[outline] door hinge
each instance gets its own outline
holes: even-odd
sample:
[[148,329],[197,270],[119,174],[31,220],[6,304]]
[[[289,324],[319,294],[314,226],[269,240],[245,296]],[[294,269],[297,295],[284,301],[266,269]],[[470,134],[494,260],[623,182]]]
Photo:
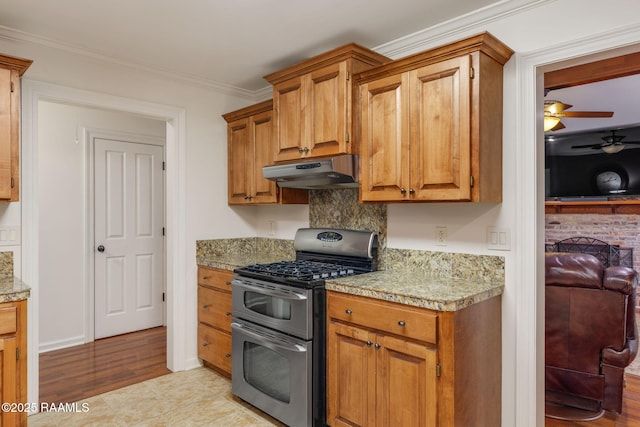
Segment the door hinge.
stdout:
[[345,137],[345,141],[347,142],[350,142],[350,136],[348,132],[347,132]]
[[162,302],[165,302],[165,292],[163,292],[162,295]]
[[475,77],[474,68],[472,67],[470,67],[469,73],[470,79],[473,79]]
[[162,163],[162,170],[165,171],[166,169],[166,163],[164,160]]
[[19,360],[20,359],[19,354],[19,348],[16,348],[16,360]]
[[346,80],[349,81],[350,79],[350,72],[347,71],[346,74]]
[[472,176],[470,176],[470,187],[474,187],[474,177]]
[[164,227],[162,227],[162,236],[165,236],[166,234],[166,228]]
[[438,363],[436,366],[436,376],[439,377],[441,376],[441,365]]
[[10,91],[12,94],[15,90],[14,82],[11,82],[10,85]]
[[10,187],[13,188],[14,188],[15,184],[14,178],[12,176],[10,182]]

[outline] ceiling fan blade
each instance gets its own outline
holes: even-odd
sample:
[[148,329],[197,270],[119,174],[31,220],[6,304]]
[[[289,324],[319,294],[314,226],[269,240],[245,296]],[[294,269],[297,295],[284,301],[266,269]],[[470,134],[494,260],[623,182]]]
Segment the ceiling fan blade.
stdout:
[[556,114],[565,110],[572,107],[572,105],[562,103],[562,102],[559,101],[549,100],[544,102],[544,111],[548,112],[552,114]]
[[555,114],[555,116],[559,117],[570,118],[593,118],[612,117],[614,113],[613,112],[597,111],[579,111],[567,112],[563,111]]
[[640,141],[623,141],[620,143],[625,144],[640,144]]
[[602,144],[589,144],[587,145],[580,145],[570,147],[572,148],[578,148],[576,149],[583,148],[587,148],[600,149],[602,146]]
[[554,127],[549,129],[551,131],[556,131],[565,128],[565,126],[560,120]]

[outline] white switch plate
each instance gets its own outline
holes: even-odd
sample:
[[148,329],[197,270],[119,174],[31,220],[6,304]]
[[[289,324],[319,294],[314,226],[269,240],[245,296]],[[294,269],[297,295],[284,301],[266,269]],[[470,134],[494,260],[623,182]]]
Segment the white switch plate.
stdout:
[[6,226],[4,227],[0,227],[0,246],[11,246],[20,245],[21,239],[20,231],[20,227],[16,226]]
[[487,227],[487,248],[497,250],[511,250],[510,242],[511,238],[510,233],[510,229],[506,228],[491,227]]

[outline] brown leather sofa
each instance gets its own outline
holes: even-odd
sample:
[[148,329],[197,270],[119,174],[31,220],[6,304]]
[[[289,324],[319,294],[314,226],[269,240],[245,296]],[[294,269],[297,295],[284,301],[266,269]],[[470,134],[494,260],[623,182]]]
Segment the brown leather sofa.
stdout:
[[592,255],[579,253],[546,253],[545,272],[545,362],[545,394],[547,406],[552,405],[574,408],[593,413],[600,413],[605,410],[621,413],[625,368],[635,359],[638,349],[638,332],[635,317],[636,295],[638,275],[632,268],[617,266],[604,268],[600,261]]

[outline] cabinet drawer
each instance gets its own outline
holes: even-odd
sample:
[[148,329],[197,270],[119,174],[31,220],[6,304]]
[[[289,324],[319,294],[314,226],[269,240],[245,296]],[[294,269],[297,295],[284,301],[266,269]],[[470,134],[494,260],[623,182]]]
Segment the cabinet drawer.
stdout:
[[233,273],[231,271],[215,269],[206,267],[198,267],[198,283],[204,285],[210,286],[221,290],[231,292],[232,288],[231,283]]
[[328,314],[329,318],[356,324],[397,335],[435,344],[437,343],[437,313],[426,310],[384,301],[333,292],[329,292],[328,303]]
[[230,375],[232,367],[232,344],[231,335],[200,323],[198,326],[198,357],[216,367],[226,372]]
[[198,321],[223,330],[230,333],[231,329],[232,295],[229,293],[220,291],[202,286],[198,286]]
[[0,335],[14,333],[17,331],[17,307],[6,307],[0,309]]

